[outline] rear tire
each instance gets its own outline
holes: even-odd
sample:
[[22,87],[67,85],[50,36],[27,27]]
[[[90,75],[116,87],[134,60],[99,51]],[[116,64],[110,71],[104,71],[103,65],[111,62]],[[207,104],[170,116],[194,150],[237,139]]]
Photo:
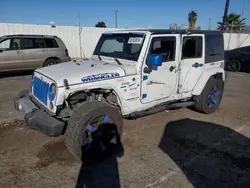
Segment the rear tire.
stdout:
[[49,59],[45,61],[44,66],[45,67],[53,65],[60,63],[60,60],[58,59]]
[[200,95],[195,97],[196,104],[194,106],[197,111],[207,114],[211,114],[211,113],[215,112],[218,107],[219,106],[222,99],[224,88],[224,84],[223,80],[218,79],[210,78],[206,84],[201,94]]
[[[88,144],[89,137],[93,136],[91,143],[94,139],[94,133],[96,136],[96,131],[102,128],[102,130],[109,129],[107,130],[115,132],[115,135],[109,141],[115,144],[119,144],[120,138],[122,134],[123,130],[123,120],[121,115],[119,111],[115,108],[107,104],[95,101],[93,102],[88,102],[84,104],[75,111],[70,118],[68,122],[67,128],[65,134],[65,143],[67,147],[72,154],[76,156],[76,158],[83,161],[83,149],[87,146],[93,144]],[[102,116],[109,117],[113,121],[112,125],[116,125],[112,129],[108,128],[109,124],[102,123],[96,126],[91,123],[98,117],[104,117]],[[89,131],[89,125],[93,125],[95,131]],[[100,157],[105,154],[101,153],[99,156],[96,152],[96,157]],[[101,132],[105,135],[105,130]],[[115,127],[115,131],[114,130]]]

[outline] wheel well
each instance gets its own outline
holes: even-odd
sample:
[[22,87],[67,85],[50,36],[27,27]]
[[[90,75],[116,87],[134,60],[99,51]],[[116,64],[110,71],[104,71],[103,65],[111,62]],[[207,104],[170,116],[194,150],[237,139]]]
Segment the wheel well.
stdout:
[[118,97],[114,90],[110,89],[106,89],[98,88],[99,89],[84,90],[78,91],[71,94],[69,96],[67,99],[67,103],[75,105],[74,104],[83,102],[88,101],[96,101],[94,100],[101,101],[105,101],[115,106],[119,106],[120,108],[120,102]]
[[192,92],[192,95],[196,96],[201,94],[201,93],[205,87],[209,80],[210,79],[220,80],[224,81],[225,77],[224,79],[223,72],[215,72],[216,74],[205,75],[204,77],[200,78],[198,82],[195,86]]
[[60,107],[57,114],[59,118],[63,119],[63,120],[67,121],[67,120],[73,112],[76,109],[83,105],[84,103],[89,102],[96,101],[103,102],[112,106],[119,109],[119,111],[122,111],[121,107],[121,103],[119,98],[114,90],[110,89],[103,89],[99,88],[99,89],[86,90],[82,90],[71,93]]
[[222,73],[218,73],[212,76],[211,77],[217,80],[223,80],[223,76]]
[[45,65],[46,61],[50,60],[51,59],[55,59],[60,61],[60,58],[56,57],[50,57],[48,58],[44,61],[43,66]]

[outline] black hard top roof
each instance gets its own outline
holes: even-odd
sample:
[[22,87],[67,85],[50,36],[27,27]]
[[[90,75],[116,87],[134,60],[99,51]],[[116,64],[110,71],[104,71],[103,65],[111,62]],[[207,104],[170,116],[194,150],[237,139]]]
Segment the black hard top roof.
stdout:
[[48,38],[57,38],[57,36],[49,35],[45,35],[31,34],[15,34],[11,35],[7,35],[1,36],[1,38],[16,37],[33,37]]
[[153,34],[185,34],[189,33],[198,34],[224,34],[220,31],[216,30],[178,30],[162,29],[138,29],[138,31],[148,31],[152,33]]

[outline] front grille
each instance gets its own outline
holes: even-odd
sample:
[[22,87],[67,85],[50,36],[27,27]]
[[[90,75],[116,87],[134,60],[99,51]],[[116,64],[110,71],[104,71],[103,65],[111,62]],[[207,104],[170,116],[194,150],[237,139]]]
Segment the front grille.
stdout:
[[33,95],[43,103],[46,105],[47,105],[47,101],[49,88],[49,84],[36,77],[35,77],[33,81]]

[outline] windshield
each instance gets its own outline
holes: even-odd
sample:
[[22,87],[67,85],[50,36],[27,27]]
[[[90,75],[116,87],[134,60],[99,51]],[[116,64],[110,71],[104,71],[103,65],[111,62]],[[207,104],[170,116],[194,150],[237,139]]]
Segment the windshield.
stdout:
[[100,55],[130,60],[137,61],[143,44],[144,39],[144,35],[133,34],[129,33],[124,33],[126,34],[103,34],[100,39],[98,43],[94,52],[94,55]]

